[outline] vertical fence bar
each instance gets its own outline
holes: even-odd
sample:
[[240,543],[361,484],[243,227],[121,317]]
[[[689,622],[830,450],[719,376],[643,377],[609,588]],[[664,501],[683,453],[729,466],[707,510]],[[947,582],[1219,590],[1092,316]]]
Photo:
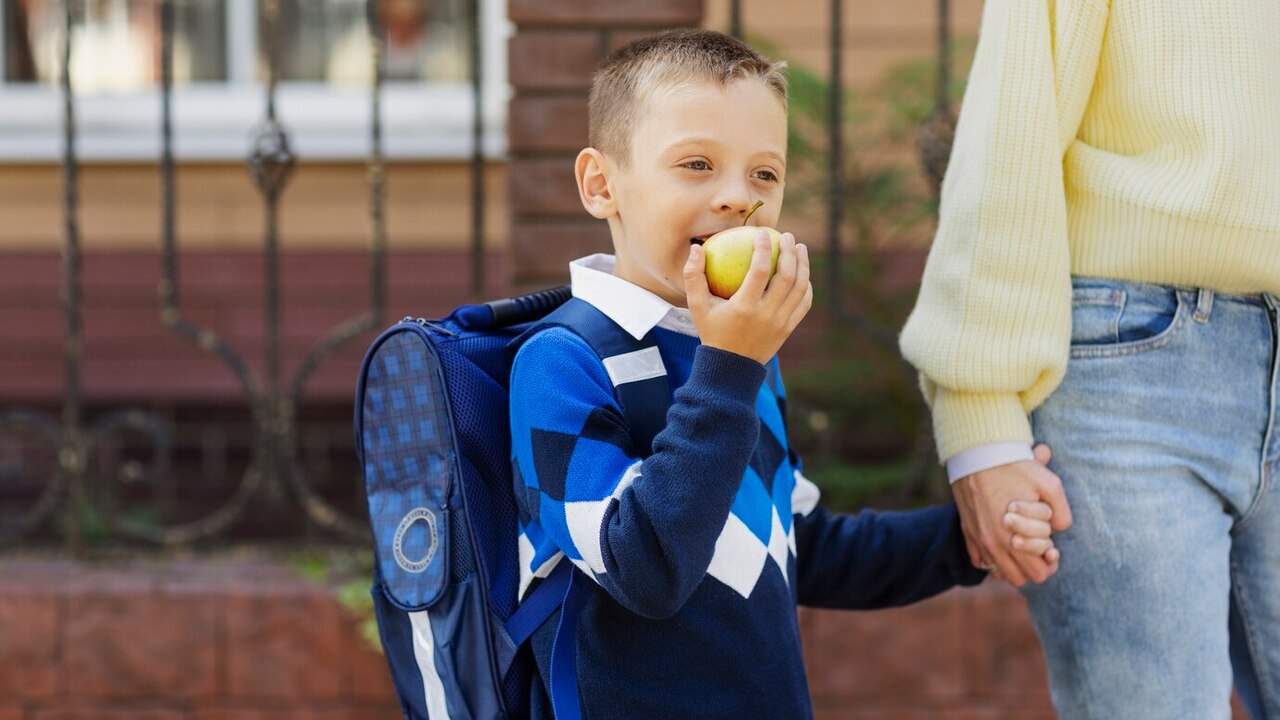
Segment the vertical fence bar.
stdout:
[[8,75],[8,56],[10,53],[6,44],[3,39],[7,38],[6,33],[6,27],[9,3],[0,6],[0,83],[6,82]]
[[279,510],[284,498],[282,483],[287,466],[285,450],[290,444],[291,421],[281,384],[280,271],[278,220],[279,216],[279,200],[296,160],[291,150],[287,133],[277,120],[276,97],[280,70],[279,53],[280,0],[264,0],[263,24],[265,29],[268,75],[266,90],[266,118],[256,137],[250,165],[265,205],[264,267],[265,322],[267,349],[267,380],[270,412],[266,414],[267,426],[260,429],[266,443],[270,482],[266,486],[268,504]]
[[732,36],[739,39],[743,38],[742,15],[741,0],[730,0],[729,7],[729,29]]
[[[268,377],[273,406],[278,408],[280,379],[280,334],[278,204],[280,187],[272,186],[265,195],[266,204],[265,263],[265,282]],[[276,98],[278,67],[278,27],[279,9],[278,0],[266,0],[267,14],[266,22],[268,57],[268,75],[266,107],[268,126],[277,125]]]
[[83,550],[80,510],[86,505],[82,471],[85,460],[79,452],[79,439],[82,416],[81,381],[81,362],[83,351],[83,335],[81,309],[81,252],[78,221],[79,183],[76,143],[76,122],[71,74],[71,65],[74,21],[73,0],[64,0],[61,88],[63,99],[64,154],[63,161],[65,234],[62,257],[63,273],[62,297],[66,331],[64,348],[65,386],[62,413],[62,441],[58,454],[58,470],[68,480],[71,493],[71,511],[68,516],[68,549],[74,555],[80,555]]
[[937,11],[938,16],[937,20],[938,62],[935,92],[935,99],[936,109],[948,109],[951,102],[949,93],[951,53],[950,48],[950,23],[949,0],[938,0]]
[[483,73],[481,27],[481,0],[470,0],[470,60],[472,79],[473,107],[472,118],[471,196],[471,276],[470,291],[473,298],[480,301],[484,293],[485,273],[484,238],[485,184],[485,165],[483,151]]
[[842,71],[843,48],[842,31],[842,0],[831,1],[829,110],[829,153],[828,157],[829,189],[827,226],[828,236],[828,281],[830,289],[831,317],[837,323],[843,319],[842,256],[841,227],[843,220],[843,196],[844,192],[843,165],[843,144],[842,106],[843,102]]
[[163,0],[160,7],[161,35],[161,122],[162,142],[161,165],[162,199],[162,231],[161,276],[159,291],[163,309],[176,308],[179,303],[178,286],[178,268],[172,240],[175,236],[175,182],[173,144],[172,105],[174,8],[171,0]]
[[367,7],[371,52],[371,64],[373,75],[370,100],[371,106],[369,176],[370,188],[370,225],[372,236],[372,253],[370,275],[372,314],[368,326],[374,327],[381,322],[385,314],[387,303],[386,275],[385,191],[385,169],[383,152],[382,105],[381,95],[384,72],[382,46],[383,30],[377,0],[368,0]]

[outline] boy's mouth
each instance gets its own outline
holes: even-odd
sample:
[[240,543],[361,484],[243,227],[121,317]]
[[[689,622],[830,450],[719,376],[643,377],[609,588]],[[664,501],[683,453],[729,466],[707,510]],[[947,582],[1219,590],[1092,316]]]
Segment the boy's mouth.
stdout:
[[708,237],[717,233],[713,232],[709,232],[697,236],[691,237],[689,241],[691,245],[702,245]]

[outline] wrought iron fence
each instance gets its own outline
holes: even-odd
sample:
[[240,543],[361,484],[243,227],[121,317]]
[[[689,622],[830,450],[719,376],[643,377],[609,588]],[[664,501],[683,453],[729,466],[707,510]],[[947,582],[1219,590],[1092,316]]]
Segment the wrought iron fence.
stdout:
[[[0,439],[17,434],[37,438],[47,447],[53,473],[28,507],[0,513],[0,548],[9,547],[56,521],[71,553],[84,549],[86,517],[95,517],[113,537],[161,546],[184,545],[223,536],[249,513],[257,497],[292,498],[311,524],[333,539],[363,541],[367,535],[366,519],[356,511],[339,508],[317,492],[301,457],[299,407],[309,377],[336,349],[384,324],[387,306],[387,255],[382,138],[383,39],[377,0],[366,0],[371,72],[368,174],[369,230],[369,299],[367,309],[333,327],[312,346],[291,376],[283,372],[281,358],[281,288],[279,203],[296,162],[287,130],[277,119],[276,102],[279,73],[278,44],[269,40],[279,28],[279,0],[263,0],[263,18],[268,60],[263,113],[246,163],[262,200],[266,374],[258,374],[240,351],[214,330],[185,316],[181,302],[172,119],[174,0],[160,0],[161,56],[161,240],[159,301],[161,322],[166,329],[221,361],[238,378],[252,421],[246,470],[228,497],[196,517],[167,522],[163,517],[138,520],[121,511],[106,479],[123,476],[136,483],[165,484],[173,445],[169,421],[146,409],[114,410],[87,424],[81,384],[83,343],[79,171],[72,64],[74,0],[65,0],[60,90],[62,103],[64,218],[61,298],[66,333],[62,344],[65,378],[60,417],[33,409],[0,409]],[[843,0],[831,0],[827,194],[828,284],[837,289],[843,281],[841,233],[845,195],[843,168]],[[484,180],[480,0],[470,0],[470,60],[473,103],[471,178],[470,288],[475,297],[484,293]],[[949,106],[949,0],[937,0],[938,64],[935,109],[920,134],[920,151],[926,172],[938,186],[949,150],[953,121]],[[859,327],[887,346],[895,346],[893,333],[842,307],[840,292],[830,292],[832,318]],[[921,482],[933,465],[929,428],[922,424],[911,470],[912,482]],[[151,461],[127,460],[109,448],[127,436],[145,437]],[[730,0],[730,31],[741,37],[745,21],[740,0]]]

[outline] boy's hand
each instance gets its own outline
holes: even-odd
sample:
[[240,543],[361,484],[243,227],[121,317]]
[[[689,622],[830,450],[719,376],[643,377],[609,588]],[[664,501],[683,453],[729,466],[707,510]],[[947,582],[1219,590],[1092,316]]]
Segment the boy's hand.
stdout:
[[690,313],[703,344],[745,356],[765,364],[772,358],[812,306],[809,260],[806,246],[796,243],[792,233],[783,233],[776,272],[771,280],[769,275],[772,249],[767,233],[762,229],[756,238],[750,268],[742,285],[730,299],[724,300],[710,295],[705,274],[705,254],[702,246],[692,245],[683,273]]
[[1055,564],[1061,556],[1050,537],[1052,529],[1049,521],[1052,517],[1052,507],[1045,502],[1013,501],[1002,519],[1002,526],[1012,533],[1011,546],[1017,551],[1027,553],[1034,556],[1042,556],[1051,564]]

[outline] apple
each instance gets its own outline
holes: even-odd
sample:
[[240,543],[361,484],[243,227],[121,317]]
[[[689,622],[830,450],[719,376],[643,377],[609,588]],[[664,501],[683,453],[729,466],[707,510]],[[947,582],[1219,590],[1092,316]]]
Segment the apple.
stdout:
[[[710,291],[714,295],[726,299],[732,296],[742,284],[750,267],[755,240],[762,229],[768,233],[771,243],[770,278],[776,272],[782,234],[773,228],[761,226],[748,226],[744,225],[721,231],[707,238],[703,243],[705,258],[705,273]],[[748,218],[763,203],[758,200],[746,217]]]

